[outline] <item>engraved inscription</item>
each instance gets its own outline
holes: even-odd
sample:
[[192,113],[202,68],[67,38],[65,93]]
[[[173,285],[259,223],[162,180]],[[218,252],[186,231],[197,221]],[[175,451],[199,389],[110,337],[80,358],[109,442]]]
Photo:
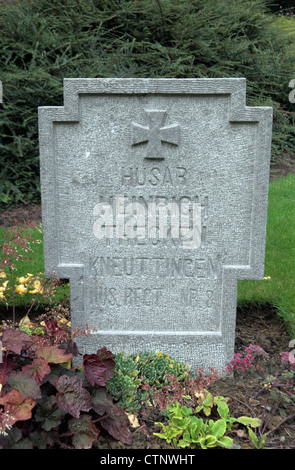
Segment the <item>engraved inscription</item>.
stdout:
[[[197,307],[210,311],[216,307],[216,292],[212,288],[222,277],[222,271],[226,255],[225,253],[218,253],[214,255],[205,255],[201,257],[158,257],[140,256],[136,257],[122,256],[94,256],[89,258],[90,305],[101,307],[119,307],[132,306],[137,307],[162,306],[163,299],[167,296],[166,290],[172,288],[174,300],[178,299],[179,305],[184,308]],[[194,286],[188,285],[178,285],[179,280],[184,281],[195,280],[199,282]],[[144,280],[145,285],[140,286],[132,284],[136,281]],[[163,288],[169,278],[172,282]],[[164,284],[156,283],[163,280]]]
[[[180,258],[158,257],[115,257],[109,256],[105,257],[101,256],[89,259],[90,275],[100,278],[107,276],[120,277],[124,276],[129,277],[133,276],[137,278],[154,276],[157,278],[173,278],[177,279],[186,278],[209,279],[216,280],[220,276],[223,263],[225,259],[225,255],[219,253],[215,256],[208,256],[201,258],[192,258],[186,257]],[[211,299],[213,295],[208,290],[208,306],[210,306]]]
[[[111,286],[98,285],[94,283],[92,284],[90,294],[90,304],[93,309],[94,306],[105,307],[110,306],[114,307],[131,306],[137,307],[138,306],[146,307],[155,306],[161,306],[161,301],[165,298],[164,293],[164,288],[160,287],[126,287],[122,288]],[[182,288],[174,287],[173,290],[174,299],[178,299],[179,306],[186,308],[187,307],[202,307],[203,310],[211,311],[216,300],[214,296],[214,292],[210,290],[205,291],[205,296],[203,290],[203,284],[196,287]]]
[[[188,289],[181,289],[181,293],[180,300],[181,305],[190,307],[195,306],[193,307],[201,306],[200,303],[202,302],[203,298],[200,294],[199,290],[196,288],[190,288]],[[204,308],[206,307],[211,310],[214,304],[214,295],[213,291],[209,290],[206,291],[205,299],[205,303]]]
[[168,185],[175,186],[180,185],[182,186],[187,183],[187,168],[180,166],[173,168],[166,167],[154,167],[150,168],[142,167],[143,168],[135,167],[128,167],[122,169],[122,185],[127,186],[139,187],[148,186],[154,187],[159,186]]
[[91,291],[91,305],[108,306],[147,306],[158,305],[163,289],[155,287],[151,288],[126,287],[122,290],[116,287],[95,286]]

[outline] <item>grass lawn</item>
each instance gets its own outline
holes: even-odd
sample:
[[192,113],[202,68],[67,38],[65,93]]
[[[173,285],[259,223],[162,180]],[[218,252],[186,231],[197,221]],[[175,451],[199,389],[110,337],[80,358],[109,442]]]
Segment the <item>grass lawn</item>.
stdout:
[[[258,305],[271,304],[277,307],[279,315],[284,318],[291,336],[295,339],[295,219],[294,204],[295,200],[295,173],[269,184],[269,197],[265,266],[265,277],[270,278],[262,281],[238,281],[238,306],[252,304]],[[26,277],[28,273],[37,276],[44,271],[42,235],[38,230],[28,229],[32,236],[38,243],[31,244],[34,253],[26,253],[32,260],[21,260],[14,263],[17,268],[13,273],[15,286],[21,284],[16,278]],[[15,294],[15,302],[16,306],[26,305],[30,306],[35,294],[28,291],[33,290],[28,288],[25,294]],[[57,304],[65,295],[69,297],[69,287],[67,284],[57,288],[54,298]],[[5,268],[7,278],[0,278],[0,286],[8,280],[6,293],[10,295],[5,300],[11,305],[12,301],[11,288],[11,281],[9,277],[9,271]],[[5,231],[1,228],[0,233],[1,245],[5,240]],[[42,295],[38,295],[38,300],[43,301]]]
[[267,303],[276,306],[280,315],[282,315],[288,327],[290,333],[295,339],[295,209],[295,173],[280,179],[270,184],[269,195],[266,247],[265,264],[265,277],[272,278],[262,281],[239,281],[238,286],[238,305],[241,306],[248,303],[263,304]]
[[[39,224],[36,229],[32,228],[28,228],[23,234],[28,241],[27,251],[13,244],[12,245],[23,258],[17,261],[14,256],[13,265],[16,269],[12,270],[13,276],[13,284],[15,289],[14,300],[16,307],[30,307],[34,299],[37,298],[36,306],[40,304],[40,307],[51,304],[56,305],[66,297],[69,298],[69,284],[64,284],[59,287],[55,288],[55,292],[52,296],[52,279],[45,282],[43,248],[43,237],[41,224]],[[0,287],[6,284],[6,289],[3,293],[5,297],[0,300],[0,307],[3,314],[7,305],[12,306],[13,301],[11,285],[12,286],[10,270],[2,266],[0,269]],[[9,229],[0,228],[0,245],[10,240],[15,234]],[[1,278],[3,270],[6,276]],[[44,291],[38,292],[42,289]],[[46,284],[44,289],[44,283]],[[50,299],[48,297],[49,293]]]

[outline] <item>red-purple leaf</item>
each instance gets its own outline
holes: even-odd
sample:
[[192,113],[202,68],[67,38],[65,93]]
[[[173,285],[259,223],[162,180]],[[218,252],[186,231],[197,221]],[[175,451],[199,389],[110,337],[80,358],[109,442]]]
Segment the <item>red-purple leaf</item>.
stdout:
[[106,382],[106,378],[105,374],[108,369],[104,362],[100,360],[96,354],[85,354],[83,357],[83,366],[85,375],[90,384],[93,386],[96,384],[102,386],[104,386]]
[[31,412],[36,403],[32,398],[26,397],[23,401],[19,391],[15,389],[11,389],[4,397],[0,398],[0,404],[3,405],[6,413],[8,412],[10,416],[12,416],[15,421],[21,421],[26,420],[31,418],[32,414]]
[[7,376],[16,366],[16,365],[13,360],[9,359],[11,358],[4,357],[2,362],[0,364],[0,383],[2,386],[6,384],[7,380]]
[[47,331],[49,335],[53,337],[59,342],[61,342],[62,339],[68,336],[68,334],[65,330],[61,329],[56,321],[45,320],[45,326]]
[[40,384],[42,383],[44,377],[51,372],[51,369],[48,363],[48,361],[40,357],[33,360],[32,364],[27,365],[22,367],[22,371],[32,377]]
[[7,374],[9,374],[12,370],[16,368],[16,366],[17,366],[13,360],[7,357],[3,357],[2,363],[1,361],[0,364],[0,370],[2,370]]
[[17,354],[20,354],[26,342],[31,343],[30,338],[27,333],[24,332],[19,330],[10,329],[6,329],[3,333],[2,338],[2,346],[6,348],[8,350],[13,352]]
[[36,356],[44,359],[49,362],[47,363],[58,364],[70,362],[68,361],[71,360],[73,356],[70,352],[70,354],[66,354],[64,350],[59,348],[55,345],[51,346],[46,346],[41,348],[36,351]]
[[101,388],[96,388],[92,396],[93,408],[94,411],[98,414],[102,416],[104,413],[108,413],[112,409],[113,405],[113,400],[111,396],[107,391],[106,388],[100,387]]
[[76,376],[70,377],[63,375],[57,380],[56,385],[55,385],[59,393],[56,396],[56,400],[60,408],[73,416],[73,417],[78,418],[80,415],[80,411],[89,411],[92,406],[92,402],[91,397],[88,391],[82,387],[82,379]]
[[52,429],[56,428],[61,423],[64,413],[62,409],[58,405],[55,400],[55,396],[51,395],[44,398],[38,401],[38,406],[35,413],[34,417],[37,422],[41,422],[41,425],[44,430],[48,432]]
[[73,434],[72,440],[73,444],[76,449],[87,449],[91,448],[93,443],[97,438],[99,431],[93,423],[92,424],[91,416],[87,415],[83,415],[78,419],[71,419],[69,422],[69,429]]
[[108,411],[106,418],[102,417],[100,423],[103,428],[108,431],[109,434],[117,440],[119,440],[126,444],[132,444],[132,434],[130,428],[130,424],[127,416],[125,412],[117,405],[114,403],[112,409]]
[[79,352],[77,345],[72,339],[69,339],[60,345],[61,350],[62,349],[64,349],[66,354],[70,353],[74,355],[72,356],[78,356]]
[[8,377],[8,382],[11,387],[16,389],[20,392],[22,400],[28,397],[33,398],[31,399],[41,398],[41,393],[39,385],[34,378],[22,371],[12,371]]
[[97,355],[100,360],[104,362],[104,363],[107,368],[107,371],[103,374],[105,375],[105,379],[107,380],[111,378],[113,374],[113,370],[115,366],[115,360],[114,362],[115,355],[105,347],[103,347],[97,351]]
[[121,441],[126,444],[132,444],[132,434],[130,428],[130,424],[127,416],[125,412],[116,404],[114,404],[112,399],[105,389],[101,388],[97,390],[96,389],[92,397],[93,403],[93,409],[96,413],[102,416],[102,418],[100,421],[101,426],[108,431],[110,435],[116,439]]

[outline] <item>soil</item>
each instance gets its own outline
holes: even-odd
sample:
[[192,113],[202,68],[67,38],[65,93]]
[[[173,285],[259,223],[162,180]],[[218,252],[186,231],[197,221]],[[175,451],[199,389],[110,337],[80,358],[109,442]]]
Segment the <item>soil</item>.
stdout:
[[[242,374],[235,372],[233,376],[217,380],[208,388],[211,393],[229,398],[230,415],[235,417],[244,416],[250,416],[260,418],[267,434],[265,448],[295,448],[295,412],[294,403],[288,403],[284,400],[271,399],[269,395],[271,391],[262,378],[250,372]],[[290,351],[289,346],[290,339],[283,321],[271,305],[261,308],[253,307],[238,309],[237,314],[235,352],[243,352],[246,347],[252,344],[258,345],[268,353],[270,358],[265,364],[264,370],[267,375],[274,376],[281,370],[281,352]],[[98,449],[120,450],[127,449],[173,449],[172,445],[154,435],[153,432],[160,432],[160,428],[155,426],[155,422],[160,421],[164,422],[165,418],[156,407],[144,406],[137,415],[139,426],[132,428],[133,442],[130,446],[114,439],[107,433],[102,430],[94,446]],[[41,221],[41,205],[26,206],[21,205],[0,213],[0,225],[10,226],[15,224]],[[295,156],[285,156],[284,160],[272,165],[270,181],[273,181],[279,177],[295,172]],[[234,440],[234,448],[248,449],[253,448],[246,427],[240,426],[232,430],[230,435]],[[190,401],[187,405],[193,408],[194,402]],[[293,419],[286,419],[293,415]]]
[[291,173],[295,173],[295,154],[290,154],[284,153],[281,159],[271,163],[270,170],[270,182],[271,182],[281,177],[287,176],[287,175]]

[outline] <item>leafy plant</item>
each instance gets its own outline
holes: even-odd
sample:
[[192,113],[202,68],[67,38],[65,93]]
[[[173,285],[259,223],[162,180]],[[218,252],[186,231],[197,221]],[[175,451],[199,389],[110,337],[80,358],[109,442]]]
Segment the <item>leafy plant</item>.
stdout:
[[189,365],[175,359],[167,354],[164,354],[159,351],[140,353],[137,355],[118,353],[115,358],[115,365],[112,378],[108,380],[106,385],[119,404],[130,411],[134,411],[140,407],[143,400],[146,400],[148,396],[147,387],[156,387],[160,389],[171,384],[171,377],[175,378],[177,382],[184,381],[189,375],[190,369]]
[[45,324],[45,334],[39,335],[33,331],[30,335],[16,328],[7,328],[2,332],[1,340],[3,359],[0,365],[0,448],[74,448],[78,449],[91,448],[103,427],[112,437],[130,445],[132,441],[128,418],[124,411],[114,402],[112,397],[106,389],[106,381],[111,378],[115,364],[113,354],[105,348],[101,348],[94,354],[83,354],[82,365],[78,367],[72,367],[71,363],[74,356],[79,356],[76,346],[67,332],[48,320]]
[[226,422],[228,430],[231,430],[234,423],[239,423],[248,426],[256,427],[260,424],[258,419],[244,416],[237,418],[231,417],[228,405],[229,398],[217,395],[218,396],[213,396],[208,390],[204,389],[202,392],[194,394],[196,395],[198,405],[195,410],[195,413],[199,413],[201,412],[207,417],[211,416],[212,411],[217,411],[219,416]]
[[198,405],[195,411],[197,414],[201,411],[203,412],[205,416],[210,416],[213,406],[215,405],[218,407],[222,406],[222,404],[227,402],[228,398],[217,396],[214,397],[211,393],[204,389],[200,392],[194,394],[197,398]]
[[265,433],[260,439],[254,432],[253,432],[251,428],[248,427],[248,432],[251,439],[252,444],[255,449],[262,449],[265,447],[266,437],[267,437]]
[[[261,423],[259,419],[252,418],[244,416],[237,418],[230,417],[229,410],[224,397],[214,397],[205,390],[204,395],[208,400],[203,399],[202,405],[197,407],[194,415],[192,409],[185,406],[180,406],[178,402],[168,408],[167,414],[168,424],[158,422],[154,423],[162,428],[162,433],[153,433],[162,439],[165,439],[167,443],[171,443],[176,447],[186,447],[193,448],[200,447],[204,449],[215,447],[220,447],[231,448],[234,440],[225,434],[231,430],[233,423],[239,423],[250,427],[258,427]],[[211,413],[211,406],[209,406],[209,399],[211,403],[215,402],[220,419],[204,419],[195,415],[202,410],[208,417]]]

